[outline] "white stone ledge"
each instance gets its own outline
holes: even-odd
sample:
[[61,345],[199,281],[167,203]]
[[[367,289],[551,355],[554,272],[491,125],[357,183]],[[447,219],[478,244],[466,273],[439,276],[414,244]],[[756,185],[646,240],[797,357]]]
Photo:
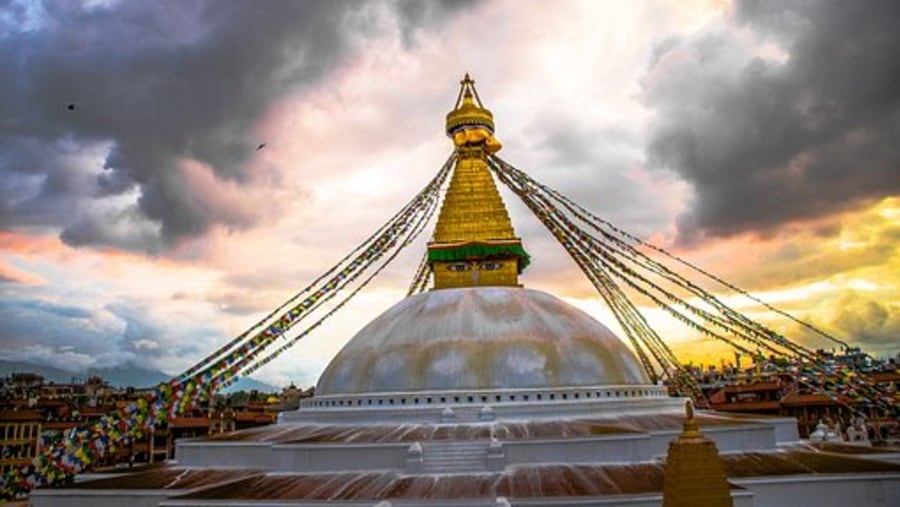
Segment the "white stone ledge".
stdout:
[[273,468],[272,442],[225,442],[205,440],[176,441],[176,458],[180,466],[193,467],[226,468],[257,468],[267,470]]
[[[747,424],[720,426],[700,426],[701,431],[704,435],[716,443],[716,447],[720,453],[728,453],[762,451],[768,451],[775,448],[775,428],[754,421]],[[650,452],[655,456],[665,456],[668,451],[668,446],[681,432],[680,430],[650,431]]]
[[193,490],[110,490],[88,489],[78,488],[80,489],[41,489],[31,492],[28,507],[71,507],[75,506],[94,507],[155,507],[172,496],[189,493]]
[[273,460],[273,470],[289,472],[325,472],[390,470],[403,471],[406,467],[406,458],[410,443],[395,444],[389,443],[374,443],[370,444],[280,444],[272,446]]
[[815,474],[784,476],[773,476],[731,479],[730,482],[748,489],[754,494],[755,507],[894,507],[900,504],[900,473],[894,472],[835,474]]
[[[633,412],[649,411],[666,412],[683,410],[684,399],[665,396],[604,398],[557,398],[548,401],[508,402],[499,403],[478,401],[470,403],[452,401],[458,397],[445,393],[431,404],[407,405],[384,405],[372,407],[343,406],[322,408],[316,407],[302,408],[296,411],[282,413],[281,422],[331,423],[342,424],[388,422],[398,423],[407,422],[421,422],[425,423],[450,422],[440,416],[448,406],[454,413],[455,420],[459,422],[480,422],[480,411],[488,406],[495,420],[508,418],[521,419],[550,417],[554,418],[593,415],[613,415],[624,411]],[[440,403],[441,397],[448,401]],[[460,395],[460,399],[468,400]]]
[[[286,501],[244,501],[185,500],[173,499],[161,503],[159,507],[209,507],[213,506],[246,507],[319,507],[325,505],[332,505],[350,507],[432,507],[436,506],[447,507],[498,507],[507,505],[514,507],[662,507],[662,497],[659,493],[627,495],[564,497],[510,498],[452,499],[443,498],[427,500],[393,499],[381,501],[306,501],[302,500]],[[767,507],[753,503],[753,496],[751,492],[734,489],[731,493],[734,507]]]
[[666,386],[648,385],[605,385],[603,386],[578,386],[551,388],[483,389],[436,391],[381,392],[321,395],[302,401],[300,410],[315,409],[319,410],[348,408],[361,409],[377,409],[386,407],[473,404],[499,406],[506,404],[534,403],[547,403],[576,400],[592,400],[634,398],[654,398],[669,397]]
[[639,434],[621,434],[606,436],[597,436],[563,439],[552,439],[513,441],[503,441],[503,449],[508,467],[535,465],[545,465],[553,463],[578,464],[600,464],[646,462],[653,458],[650,449],[650,436],[644,433]]

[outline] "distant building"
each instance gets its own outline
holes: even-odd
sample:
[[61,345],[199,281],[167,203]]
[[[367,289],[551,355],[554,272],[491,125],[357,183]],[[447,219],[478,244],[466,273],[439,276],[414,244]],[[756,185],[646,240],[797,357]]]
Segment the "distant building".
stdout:
[[[803,386],[794,375],[777,368],[770,362],[764,360],[746,369],[729,366],[690,369],[708,398],[712,409],[727,412],[793,417],[797,419],[799,435],[807,439],[823,421],[829,421],[842,427],[846,438],[846,429],[851,426],[851,421],[862,415],[871,441],[878,442],[900,443],[900,422],[896,418],[882,417],[874,409],[848,397],[838,400]],[[856,348],[851,348],[842,353],[822,350],[816,351],[823,360],[865,376],[873,383],[882,385],[885,392],[899,393],[900,377],[896,362],[892,360],[879,361],[863,354]]]
[[[82,383],[75,382],[65,383],[45,382],[42,376],[32,373],[16,373],[0,380],[0,471],[29,464],[40,450],[41,437],[63,436],[72,429],[96,423],[105,415],[115,411],[143,396],[142,390],[132,388],[114,389],[100,377],[92,376]],[[118,464],[150,463],[173,458],[176,442],[180,439],[219,434],[273,423],[277,416],[277,407],[283,402],[279,396],[271,403],[255,400],[254,396],[248,396],[255,401],[244,401],[227,409],[197,410],[172,419],[167,426],[155,428],[153,432],[105,456],[102,461],[93,464],[92,469],[100,469]],[[218,401],[225,405],[227,399],[221,396]]]
[[4,473],[10,469],[30,463],[39,450],[38,440],[41,433],[42,415],[38,410],[0,410],[0,473]]

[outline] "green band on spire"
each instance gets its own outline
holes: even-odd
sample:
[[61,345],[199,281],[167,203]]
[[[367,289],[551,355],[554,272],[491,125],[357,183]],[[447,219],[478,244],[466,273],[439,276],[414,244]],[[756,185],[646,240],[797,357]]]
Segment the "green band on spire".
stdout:
[[518,257],[518,270],[520,274],[530,264],[530,256],[520,244],[512,244],[500,245],[485,243],[470,243],[468,244],[445,248],[428,248],[428,259],[429,263],[437,261],[446,262],[468,261],[475,259],[483,259],[500,258],[513,256]]

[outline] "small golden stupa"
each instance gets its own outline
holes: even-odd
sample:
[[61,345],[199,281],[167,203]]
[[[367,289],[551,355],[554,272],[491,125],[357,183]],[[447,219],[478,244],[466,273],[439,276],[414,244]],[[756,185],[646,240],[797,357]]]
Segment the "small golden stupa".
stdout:
[[454,108],[446,117],[446,133],[453,140],[457,155],[457,162],[440,212],[433,239],[428,246],[428,259],[434,274],[435,289],[487,286],[518,286],[518,275],[528,264],[529,258],[514,230],[510,218],[486,163],[486,157],[502,148],[494,136],[493,114],[483,106],[470,77],[467,73],[461,83],[460,91]]
[[733,507],[733,502],[730,493],[730,487],[715,443],[701,433],[695,420],[692,403],[689,399],[685,404],[686,416],[682,431],[678,438],[670,443],[664,471],[663,507]]

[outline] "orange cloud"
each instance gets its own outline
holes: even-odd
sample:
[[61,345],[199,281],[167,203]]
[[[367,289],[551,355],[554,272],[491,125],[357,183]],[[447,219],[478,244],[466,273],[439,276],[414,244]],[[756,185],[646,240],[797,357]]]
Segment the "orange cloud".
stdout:
[[69,248],[54,236],[29,234],[21,232],[5,231],[0,231],[0,250],[10,253],[17,254],[25,254],[54,252],[59,253]]
[[[892,197],[857,210],[813,222],[789,224],[765,238],[744,235],[698,245],[688,251],[678,251],[678,255],[748,290],[759,298],[796,317],[813,324],[827,333],[876,355],[894,355],[898,350],[897,338],[900,334],[900,251],[897,247],[900,230],[900,198]],[[663,311],[651,306],[641,306],[652,325],[682,361],[717,365],[720,360],[733,361],[733,350],[725,343],[704,337],[670,318]],[[663,261],[713,292],[730,306],[795,341],[813,349],[835,347],[835,343],[763,307],[667,260]],[[555,283],[545,278],[541,281],[552,284],[549,291],[589,301],[599,296],[590,291],[572,291],[583,284],[572,285],[581,274],[568,269]],[[602,311],[590,311],[608,324],[611,317]],[[631,294],[637,305],[653,305],[648,300]]]
[[46,283],[45,279],[32,273],[19,269],[0,259],[0,282],[8,282],[26,285],[42,285]]

